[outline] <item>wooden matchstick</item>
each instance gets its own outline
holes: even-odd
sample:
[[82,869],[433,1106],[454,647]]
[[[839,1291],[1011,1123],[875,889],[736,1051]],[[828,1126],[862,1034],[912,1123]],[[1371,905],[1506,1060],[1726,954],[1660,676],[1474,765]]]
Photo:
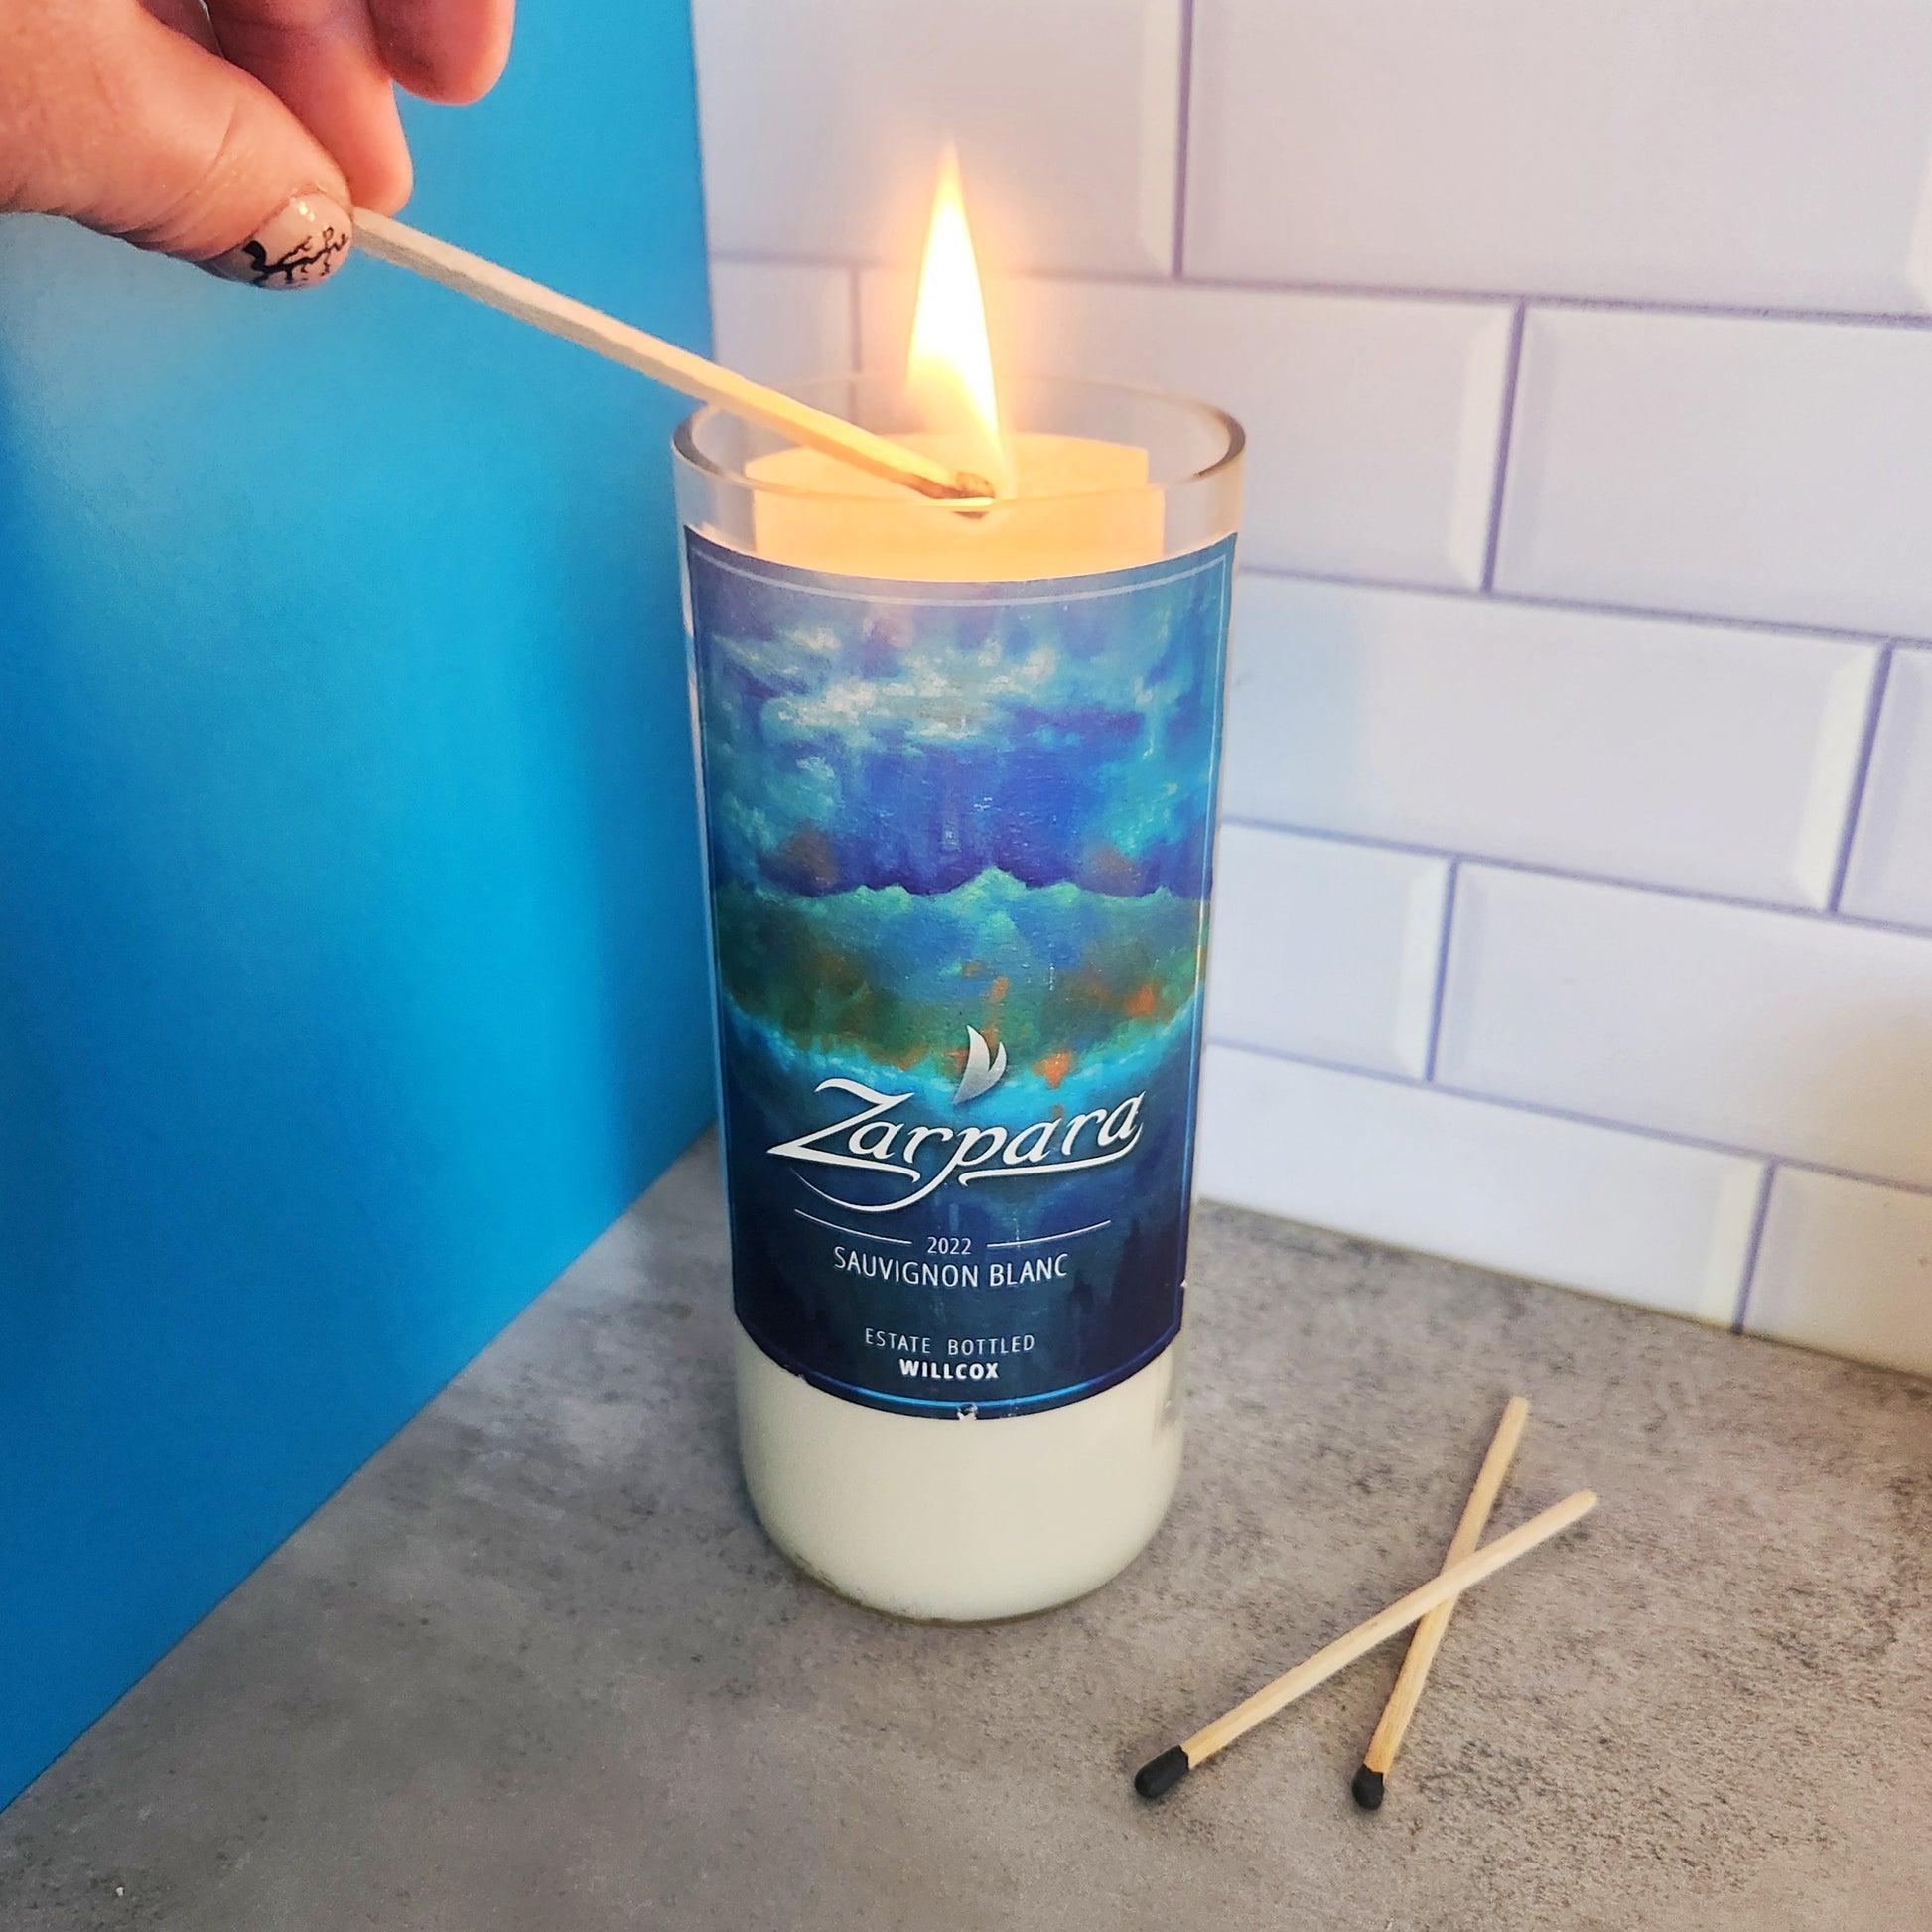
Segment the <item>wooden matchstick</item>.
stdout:
[[1159,1798],[1191,1771],[1269,1718],[1375,1647],[1577,1522],[1597,1505],[1595,1493],[1582,1489],[1438,1575],[1250,1696],[1234,1709],[1143,1766],[1133,1781],[1143,1798]]
[[414,272],[721,409],[937,500],[990,498],[993,486],[977,475],[956,471],[930,457],[817,409],[656,338],[531,280],[372,210],[354,210],[355,244],[365,253]]
[[[1456,1604],[1453,1597],[1429,1611],[1417,1626],[1397,1680],[1350,1789],[1357,1803],[1366,1810],[1378,1810],[1383,1800],[1386,1774],[1392,1766]],[[1476,1551],[1531,1411],[1528,1399],[1518,1396],[1507,1404],[1465,1505],[1446,1557],[1445,1568],[1451,1567]]]

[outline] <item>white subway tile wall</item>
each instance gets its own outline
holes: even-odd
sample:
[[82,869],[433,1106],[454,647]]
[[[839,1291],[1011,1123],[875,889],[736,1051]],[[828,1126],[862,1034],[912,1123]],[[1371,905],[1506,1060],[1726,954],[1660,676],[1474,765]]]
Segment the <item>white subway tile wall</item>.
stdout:
[[1418,1084],[1374,1078],[1217,1045],[1207,1051],[1199,1165],[1202,1191],[1222,1200],[1597,1292],[1713,1322],[1729,1322],[1736,1309],[1762,1182],[1761,1163],[1453,1095]]
[[719,345],[773,379],[900,359],[925,203],[944,136],[960,144],[1001,362],[1201,392],[1239,414],[1251,435],[1198,1173],[1208,1195],[1889,1365],[1932,1374],[1932,11],[1887,0],[1613,0],[1595,9],[1531,0],[696,0]]
[[1877,648],[1809,636],[1249,575],[1239,594],[1223,809],[1238,817],[1792,904],[1826,905],[1842,851],[1879,658]]
[[1428,1065],[1449,862],[1228,823],[1220,835],[1207,1020],[1213,1036],[1233,1042],[1421,1077]]
[[1842,902],[1846,912],[1932,930],[1932,840],[1925,831],[1932,823],[1932,654],[1913,648],[1892,654],[1876,739]]
[[1918,936],[1840,921],[1467,864],[1458,875],[1437,1063],[1438,1077],[1461,1088],[1730,1147],[1755,1150],[1932,1188],[1932,946]]
[[1788,1168],[1776,1173],[1760,1248],[1748,1324],[1753,1332],[1932,1376],[1932,1198],[1829,1174]]
[[1496,585],[1523,594],[1889,634],[1932,636],[1932,551],[1926,515],[1932,500],[1932,331],[1826,323],[1570,310],[1531,313],[1526,326]]
[[857,365],[856,315],[852,278],[844,268],[823,265],[716,260],[711,265],[715,355],[726,364],[764,382],[783,386],[844,373]]
[[1607,0],[1594,6],[1538,0],[1197,0],[1184,269],[1216,278],[1499,291],[1828,310],[1923,311],[1932,297],[1920,215],[1932,139],[1932,9],[1876,0]]
[[722,255],[888,261],[908,258],[921,240],[941,143],[954,140],[972,187],[975,232],[989,261],[1086,272],[1167,273],[1173,259],[1183,0],[696,0],[694,22],[711,245]]

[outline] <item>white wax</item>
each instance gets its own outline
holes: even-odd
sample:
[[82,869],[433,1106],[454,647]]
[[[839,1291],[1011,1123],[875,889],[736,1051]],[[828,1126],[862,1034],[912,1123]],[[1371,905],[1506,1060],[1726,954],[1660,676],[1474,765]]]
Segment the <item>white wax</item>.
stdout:
[[[969,1621],[1014,1617],[1071,1600],[1105,1584],[1140,1553],[1162,1522],[1177,1481],[1183,1436],[1178,1411],[1178,1340],[1130,1378],[1092,1397],[1034,1414],[983,1419],[894,1414],[830,1395],[772,1361],[740,1327],[736,1343],[741,1455],[751,1499],[773,1542],[803,1569],[848,1598],[914,1619]],[[754,509],[759,554],[820,571],[904,579],[997,581],[1083,574],[1154,561],[1163,553],[1163,493],[1147,483],[1148,452],[1130,445],[1025,434],[1014,441],[1019,501],[981,516],[941,513],[813,451],[783,450],[748,466],[753,479],[805,494],[761,493]],[[961,460],[945,436],[906,437],[949,460]]]
[[[965,513],[943,508],[813,449],[786,449],[754,459],[746,475],[770,488],[755,500],[756,547],[759,556],[820,571],[905,580],[1015,581],[1099,572],[1155,561],[1162,554],[1164,502],[1160,487],[1148,483],[1148,452],[1138,447],[1095,439],[1023,432],[1011,439],[1016,495],[986,512]],[[949,463],[962,463],[975,447],[965,439],[940,433],[917,433],[898,439]]]
[[1104,1585],[1138,1555],[1160,1526],[1177,1481],[1183,1440],[1178,1398],[1179,1340],[1128,1380],[1085,1400],[1035,1414],[987,1420],[901,1416],[830,1396],[776,1364],[740,1328],[736,1336],[740,1450],[752,1502],[773,1542],[803,1569],[845,1596],[890,1613],[925,1620],[972,1621],[1018,1616],[1068,1601]]

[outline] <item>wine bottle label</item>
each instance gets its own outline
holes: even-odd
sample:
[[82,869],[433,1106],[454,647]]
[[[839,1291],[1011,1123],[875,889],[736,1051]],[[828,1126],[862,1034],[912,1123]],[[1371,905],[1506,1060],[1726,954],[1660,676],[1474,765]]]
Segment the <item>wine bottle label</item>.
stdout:
[[775,1361],[826,1391],[875,1408],[933,1417],[1018,1415],[1073,1402],[1124,1380],[1168,1347],[1180,1327],[1233,539],[1180,559],[1083,577],[997,584],[908,583],[822,575],[745,555],[690,532],[687,565],[719,1018],[722,1119],[736,1309],[745,1330]]

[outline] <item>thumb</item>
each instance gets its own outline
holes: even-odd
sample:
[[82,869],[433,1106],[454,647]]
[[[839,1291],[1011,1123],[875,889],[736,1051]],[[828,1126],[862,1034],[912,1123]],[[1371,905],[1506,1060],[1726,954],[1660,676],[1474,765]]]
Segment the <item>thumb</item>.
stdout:
[[52,0],[52,5],[14,10],[0,38],[0,206],[65,215],[146,247],[184,257],[228,278],[276,288],[298,288],[325,278],[347,256],[352,236],[349,196],[341,171],[325,149],[266,86],[204,46],[162,24],[132,0]]

